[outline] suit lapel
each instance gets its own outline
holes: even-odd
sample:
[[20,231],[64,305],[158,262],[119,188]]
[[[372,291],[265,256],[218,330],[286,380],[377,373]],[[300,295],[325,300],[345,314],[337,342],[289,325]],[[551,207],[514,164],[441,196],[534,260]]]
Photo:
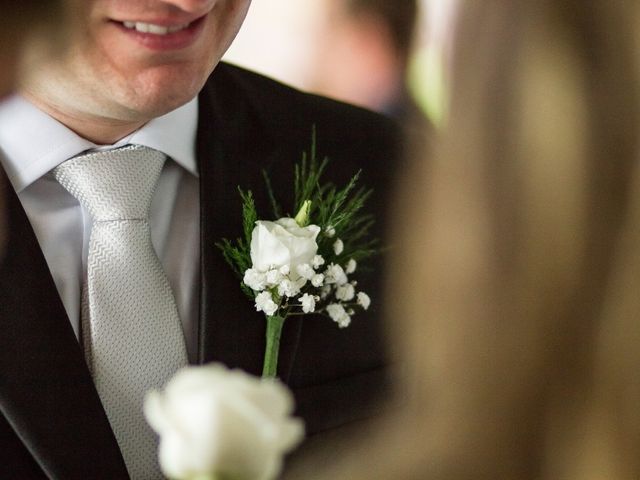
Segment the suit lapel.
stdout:
[[[232,273],[215,244],[223,238],[234,239],[242,235],[242,216],[240,198],[236,187],[253,190],[259,214],[271,217],[271,210],[261,171],[270,164],[278,164],[283,154],[267,126],[267,120],[247,102],[246,97],[235,90],[233,82],[227,81],[224,75],[225,66],[221,65],[209,83],[200,95],[197,149],[200,176],[201,236],[201,275],[200,362],[220,361],[231,367],[238,367],[256,375],[261,374],[265,342],[265,320],[262,314],[255,311],[252,301],[241,292],[239,279]],[[302,323],[297,319],[287,319],[281,342],[279,376],[286,381],[290,374]],[[286,185],[281,179],[272,177],[276,189],[284,189],[285,196],[289,196],[291,171],[286,171]]]
[[15,193],[7,193],[10,234],[6,257],[0,264],[0,385],[0,411],[44,471],[51,478],[104,478],[123,479],[128,477],[121,455],[62,304],[30,224]]

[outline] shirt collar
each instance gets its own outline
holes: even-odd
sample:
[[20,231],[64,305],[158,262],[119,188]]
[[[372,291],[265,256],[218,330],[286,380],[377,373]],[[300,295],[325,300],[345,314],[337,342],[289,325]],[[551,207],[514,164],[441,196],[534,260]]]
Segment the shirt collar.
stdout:
[[56,120],[40,110],[21,96],[15,96],[0,104],[0,161],[16,191],[21,191],[64,161],[85,151],[95,149],[101,150],[120,147],[129,144],[139,144],[161,151],[193,175],[198,175],[195,153],[195,141],[198,117],[197,97],[175,110],[152,120],[136,131],[112,145],[98,145],[81,137]]

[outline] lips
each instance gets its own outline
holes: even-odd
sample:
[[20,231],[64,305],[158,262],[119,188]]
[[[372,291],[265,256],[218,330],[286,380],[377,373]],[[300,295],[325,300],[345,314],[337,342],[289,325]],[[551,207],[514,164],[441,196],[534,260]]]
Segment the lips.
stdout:
[[194,43],[202,31],[207,14],[190,22],[178,21],[157,20],[144,22],[135,20],[112,21],[117,27],[131,39],[141,45],[152,50],[163,51],[182,49],[187,47]]
[[179,25],[166,26],[150,23],[140,22],[124,21],[122,23],[125,28],[133,30],[144,33],[149,33],[157,35],[165,35],[183,30],[189,27],[191,23],[186,23]]

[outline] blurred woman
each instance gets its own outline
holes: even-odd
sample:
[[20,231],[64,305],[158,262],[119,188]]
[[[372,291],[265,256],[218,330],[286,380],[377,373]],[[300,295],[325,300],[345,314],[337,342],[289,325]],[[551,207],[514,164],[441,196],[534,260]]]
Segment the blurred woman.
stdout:
[[415,33],[419,12],[417,0],[325,0],[322,19],[317,34],[318,47],[311,77],[311,89],[319,93],[387,114],[402,123],[409,121],[427,123],[422,112],[409,91],[408,82],[409,59],[413,51]]
[[431,161],[416,160],[400,190],[396,230],[401,232],[392,263],[389,318],[397,352],[406,369],[408,398],[375,437],[350,448],[354,453],[349,461],[325,474],[327,479],[358,479],[640,479],[640,183],[638,137],[640,130],[638,7],[635,1],[547,0],[490,0],[465,3],[459,28],[449,124]]

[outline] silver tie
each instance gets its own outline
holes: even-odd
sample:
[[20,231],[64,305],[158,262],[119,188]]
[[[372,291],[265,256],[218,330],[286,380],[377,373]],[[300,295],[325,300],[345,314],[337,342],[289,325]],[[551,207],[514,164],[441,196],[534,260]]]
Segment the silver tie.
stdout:
[[187,364],[186,348],[175,302],[169,283],[151,243],[148,215],[152,196],[164,162],[164,154],[142,146],[128,146],[120,149],[87,154],[68,160],[54,170],[55,179],[88,209],[93,219],[89,245],[82,317],[83,340],[86,358],[99,394],[132,479],[162,478],[157,461],[157,439],[143,418],[142,405],[145,392],[152,388],[160,388],[181,367]]

